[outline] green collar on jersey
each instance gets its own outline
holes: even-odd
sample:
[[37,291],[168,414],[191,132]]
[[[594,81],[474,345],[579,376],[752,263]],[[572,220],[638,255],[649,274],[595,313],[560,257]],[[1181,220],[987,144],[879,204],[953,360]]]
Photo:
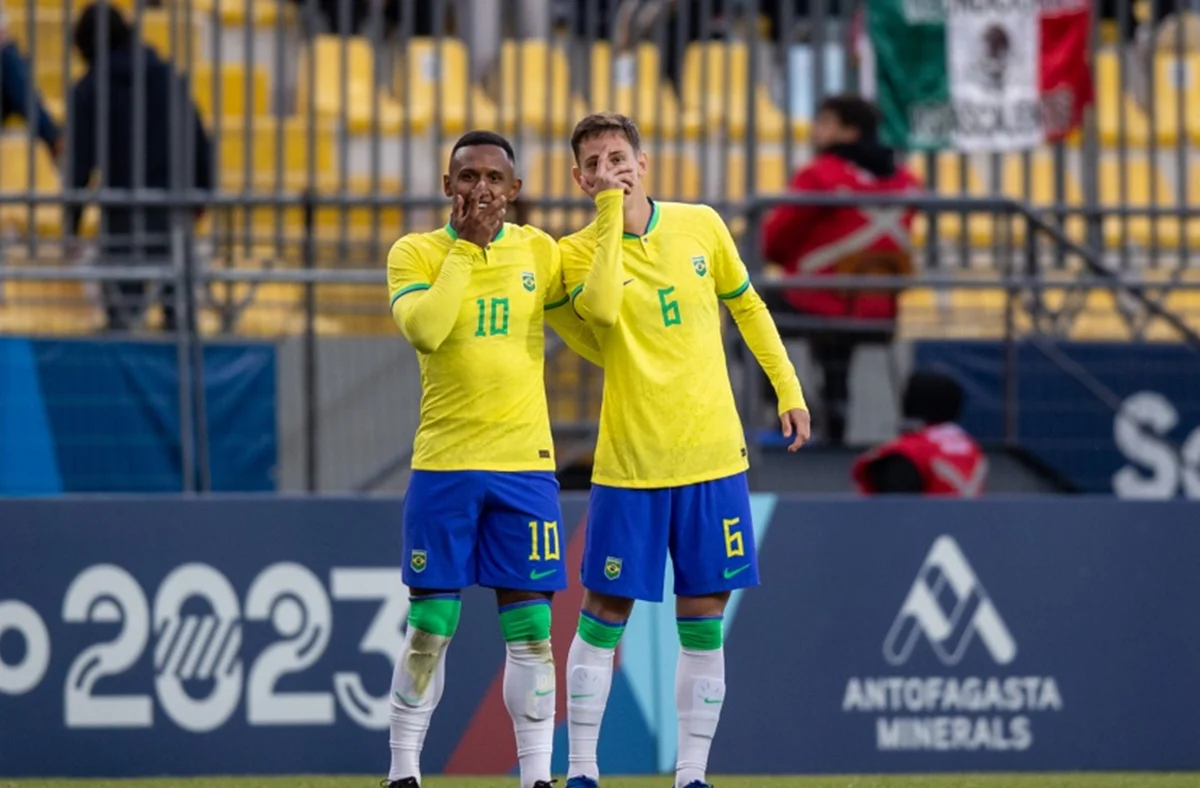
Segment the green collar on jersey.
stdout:
[[[452,226],[449,220],[443,228],[451,238],[451,239],[456,241],[459,239],[459,235]],[[504,235],[506,231],[506,225],[502,225],[500,229],[492,240],[494,242],[499,241]]]
[[651,215],[644,232],[642,235],[626,232],[623,233],[623,239],[638,239],[650,233],[656,226],[660,217],[660,213],[658,205],[652,199],[648,198],[647,199],[651,206]]

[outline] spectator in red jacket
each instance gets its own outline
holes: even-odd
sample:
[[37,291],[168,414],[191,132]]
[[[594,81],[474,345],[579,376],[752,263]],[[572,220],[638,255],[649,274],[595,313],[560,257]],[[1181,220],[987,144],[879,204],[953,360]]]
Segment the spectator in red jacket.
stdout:
[[[910,240],[914,211],[894,208],[783,205],[767,214],[762,231],[763,258],[781,267],[788,277],[906,275],[912,271]],[[894,330],[897,293],[890,291],[792,289],[768,292],[768,303],[785,338],[808,338],[811,355],[823,371],[819,417],[824,439],[838,445],[844,438],[849,369],[855,347],[863,343],[890,343]],[[920,190],[918,178],[895,162],[893,151],[882,145],[878,138],[879,112],[869,101],[850,95],[827,98],[820,105],[811,131],[816,157],[792,176],[789,190],[802,193],[833,194],[837,193],[888,194]]]
[[963,403],[963,388],[950,376],[930,371],[918,371],[910,377],[903,398],[904,425],[900,436],[863,454],[855,463],[852,473],[859,490],[866,494],[902,493],[971,498],[982,494],[988,470],[987,458],[974,439],[958,425]]

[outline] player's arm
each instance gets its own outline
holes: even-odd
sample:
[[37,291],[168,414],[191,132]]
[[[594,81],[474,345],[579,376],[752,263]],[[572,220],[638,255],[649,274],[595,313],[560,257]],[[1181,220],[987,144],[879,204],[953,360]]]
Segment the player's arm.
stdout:
[[589,327],[571,307],[569,294],[565,283],[561,250],[558,242],[547,235],[544,240],[548,244],[549,282],[544,304],[544,320],[567,345],[570,349],[588,361],[598,366],[603,366],[599,346],[595,336]]
[[778,398],[778,411],[784,422],[784,433],[790,437],[795,429],[797,440],[792,446],[797,449],[806,440],[809,427],[806,414],[803,425],[795,424],[798,413],[807,414],[808,410],[800,383],[769,311],[750,283],[748,272],[737,250],[735,242],[721,217],[710,208],[708,212],[715,239],[714,278],[718,296],[730,311],[746,343],[770,380]]
[[576,313],[586,321],[605,328],[614,326],[618,317],[623,296],[623,268],[621,247],[623,228],[623,212],[624,190],[619,188],[602,191],[594,197],[597,208],[596,229],[596,244],[586,278],[570,293]]
[[474,266],[483,261],[483,251],[473,243],[459,238],[446,256],[436,277],[430,275],[432,267],[406,239],[401,239],[392,249],[388,257],[388,276],[392,315],[402,334],[421,353],[432,353],[438,349],[453,329]]
[[423,264],[418,253],[402,238],[389,253],[388,270],[392,314],[403,335],[421,353],[431,353],[437,350],[452,331],[474,267],[484,262],[484,251],[480,245],[466,238],[492,238],[502,224],[506,200],[501,196],[486,206],[480,206],[478,195],[473,194],[469,200],[456,195],[451,221],[459,236],[444,259],[436,278],[429,275],[432,268],[428,263]]

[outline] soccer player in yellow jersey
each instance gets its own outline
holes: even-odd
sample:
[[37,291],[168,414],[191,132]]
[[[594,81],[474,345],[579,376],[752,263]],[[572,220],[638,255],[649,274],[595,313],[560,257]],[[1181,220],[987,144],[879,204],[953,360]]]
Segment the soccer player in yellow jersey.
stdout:
[[409,627],[392,679],[389,788],[418,788],[420,779],[419,757],[430,719],[443,691],[445,651],[459,621],[461,588],[475,584],[496,589],[507,652],[503,696],[514,723],[522,788],[549,788],[555,712],[555,672],[550,643],[550,597],[567,584],[559,532],[560,508],[544,383],[544,320],[573,348],[594,362],[600,361],[593,336],[568,305],[557,242],[538,229],[503,223],[505,206],[519,194],[512,146],[492,132],[472,132],[459,139],[452,151],[443,191],[455,202],[449,223],[438,231],[409,234],[395,243],[387,259],[392,316],[420,358],[423,396],[403,517],[404,581],[411,590]]
[[677,788],[705,787],[708,756],[725,695],[722,618],[731,590],[759,584],[746,473],[747,455],[723,349],[720,304],[725,304],[776,390],[784,435],[794,438],[789,450],[796,450],[809,438],[809,417],[798,379],[764,303],[755,292],[726,225],[710,206],[650,201],[642,187],[648,164],[635,124],[624,116],[606,113],[581,120],[572,136],[576,182],[595,200],[598,215],[588,227],[561,240],[565,280],[576,310],[594,329],[603,357],[604,387],[582,572],[586,596],[568,661],[569,788],[596,788],[599,776],[596,754],[601,722],[611,684],[613,657],[635,599],[662,602],[664,569],[668,552],[673,563],[680,651],[676,679],[678,722]]

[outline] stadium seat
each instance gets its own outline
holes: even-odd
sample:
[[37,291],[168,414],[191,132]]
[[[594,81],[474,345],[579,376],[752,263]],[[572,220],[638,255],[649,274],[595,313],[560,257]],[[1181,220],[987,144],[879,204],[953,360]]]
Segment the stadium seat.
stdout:
[[[142,27],[143,40],[156,51],[162,59],[173,63],[181,69],[197,65],[205,61],[205,54],[202,45],[202,24],[199,18],[193,14],[189,25],[188,16],[179,8],[173,13],[167,8],[149,8],[143,10]],[[176,36],[172,36],[172,22],[176,27]],[[187,37],[190,33],[191,38],[190,47]],[[135,23],[131,16],[130,23]]]
[[[61,234],[63,212],[61,206],[46,204],[33,206],[31,215],[29,205],[3,204],[0,208],[0,231],[8,230],[21,235],[35,235],[43,237],[53,237]],[[27,133],[6,134],[0,137],[0,192],[26,194],[29,190],[29,150]],[[33,148],[33,192],[43,195],[59,193],[62,189],[59,174],[47,148],[39,140],[35,140]]]
[[192,10],[209,18],[216,12],[219,4],[220,24],[227,27],[245,27],[248,15],[250,26],[257,28],[274,26],[280,13],[285,15],[285,22],[291,22],[292,4],[249,0],[192,0]]
[[[565,145],[547,146],[531,154],[521,162],[519,169],[523,176],[522,197],[531,203],[535,200],[579,200],[587,202],[587,198],[574,181],[571,173],[574,163],[573,152]],[[588,207],[577,209],[549,209],[535,208],[523,213],[522,220],[545,230],[551,234],[557,236],[573,232],[591,221],[595,210]]]
[[[1200,144],[1200,54],[1187,54],[1181,59],[1172,54],[1160,54],[1155,57],[1155,83],[1154,106],[1158,140],[1164,145],[1189,144]],[[1179,135],[1182,120],[1183,137]]]
[[644,137],[652,137],[695,139],[701,127],[701,120],[697,112],[682,113],[673,88],[662,80],[660,55],[657,47],[650,43],[639,44],[634,53],[621,54],[614,61],[611,45],[605,41],[594,43],[591,53],[591,78],[588,102],[590,111],[614,111],[633,117]]
[[[1111,158],[1102,159],[1099,166],[1099,196],[1102,207],[1118,207],[1123,205],[1133,208],[1155,205],[1161,208],[1175,207],[1177,203],[1170,183],[1162,170],[1155,171],[1154,165],[1147,158],[1138,157],[1129,159],[1122,175],[1121,161]],[[1162,217],[1155,220],[1147,216],[1130,216],[1128,220],[1128,242],[1135,246],[1146,248],[1155,240],[1159,246],[1173,247],[1179,243],[1180,224],[1176,217]],[[1114,247],[1123,245],[1125,238],[1124,220],[1120,217],[1107,217],[1104,223],[1105,244]],[[1153,232],[1155,225],[1157,229],[1156,239]]]
[[469,125],[473,128],[496,127],[497,107],[481,88],[470,81],[467,50],[463,42],[455,38],[414,38],[407,41],[406,56],[398,59],[398,84],[402,85],[400,105],[411,117],[420,118],[436,126],[438,133],[453,135],[461,134]]
[[790,132],[795,139],[807,139],[809,126],[806,120],[793,119],[790,123],[785,115],[771,100],[764,83],[751,86],[749,75],[750,51],[744,42],[700,42],[689,45],[685,51],[683,70],[683,110],[698,113],[701,122],[715,134],[727,129],[729,138],[735,141],[744,139],[747,133],[749,101],[754,100],[755,116],[755,138],[762,142],[780,142]]
[[30,33],[31,18],[28,9],[22,6],[10,12],[8,22],[8,33],[25,57],[35,63],[57,64],[60,69],[66,53],[71,46],[71,29],[65,20],[61,6],[57,9],[43,8],[35,8],[32,17],[32,37]]
[[1126,146],[1144,148],[1150,140],[1150,124],[1145,114],[1138,106],[1130,94],[1121,90],[1120,73],[1120,58],[1114,50],[1103,50],[1097,53],[1095,66],[1096,90],[1096,114],[1098,130],[1102,144],[1108,147]]
[[60,119],[64,116],[60,113],[54,113],[50,105],[62,106],[65,98],[69,94],[72,87],[86,72],[86,66],[79,55],[72,52],[69,76],[64,81],[62,61],[48,62],[40,58],[33,66],[35,83],[48,109]]
[[664,145],[660,147],[650,145],[646,151],[650,160],[644,186],[651,197],[667,201],[679,201],[692,202],[701,200],[703,193],[703,183],[701,171],[694,157],[682,150]]
[[[308,127],[303,118],[290,118],[279,121],[274,116],[252,118],[248,124],[244,119],[231,117],[219,135],[220,188],[232,191],[250,190],[272,190],[275,186],[277,165],[282,162],[282,189],[302,189],[307,185],[309,160]],[[329,124],[321,124],[314,130],[313,163],[318,186],[327,185],[335,174],[334,161],[335,133]],[[283,147],[277,144],[277,131],[281,127]]]
[[[755,194],[776,194],[786,191],[791,173],[791,169],[785,159],[784,150],[758,149],[755,156]],[[740,201],[747,198],[746,181],[746,157],[744,146],[730,148],[726,160],[726,169],[724,175],[724,193],[729,200]]]
[[[923,154],[915,154],[909,159],[908,164],[929,190],[943,197],[971,197],[975,198],[987,196],[987,190],[970,158],[954,153],[941,153],[936,155],[936,185],[931,184],[932,179],[928,170],[928,157]],[[966,217],[968,242],[974,246],[989,246],[992,241],[995,218],[990,215],[975,213]],[[937,219],[938,238],[943,243],[957,243],[963,238],[963,216],[959,213],[940,212]],[[914,242],[919,246],[924,246],[928,239],[931,217],[924,211],[916,216],[913,230]]]
[[[1025,157],[1021,154],[1010,154],[1005,156],[1002,163],[1000,192],[1003,196],[1016,200],[1027,202],[1035,209],[1045,210],[1061,202],[1056,197],[1057,174],[1053,157],[1038,153],[1030,157],[1028,183],[1025,176]],[[1065,166],[1063,173],[1064,183],[1061,203],[1070,207],[1083,206],[1083,196],[1078,181],[1072,174],[1069,166]],[[1084,241],[1086,233],[1086,220],[1080,215],[1067,218],[1065,225],[1067,235],[1075,241]],[[1014,242],[1022,242],[1025,236],[1026,223],[1018,219],[1012,222]]]
[[214,64],[202,64],[193,69],[191,87],[200,113],[206,125],[211,127],[214,122],[219,90],[220,112],[222,117],[266,116],[268,109],[268,77],[265,69],[257,65],[252,66],[248,79],[244,63],[223,63],[219,72]]
[[[346,37],[326,35],[316,37],[311,49],[303,50],[298,67],[297,110],[301,117],[307,113],[311,96],[315,113],[320,118],[344,123],[350,132],[369,132],[374,128],[376,107],[378,109],[378,124],[382,133],[396,133],[406,128],[419,134],[426,122],[420,112],[411,114],[406,122],[400,104],[375,83],[375,50],[367,38],[359,36]],[[343,81],[343,53],[345,57],[346,73]],[[315,60],[310,68],[308,60],[310,55]],[[315,83],[310,87],[310,72]]]
[[556,45],[540,39],[528,39],[520,41],[505,41],[501,47],[499,94],[497,103],[504,128],[539,136],[568,134],[578,120],[586,114],[584,103],[571,92],[569,66],[566,53]]

